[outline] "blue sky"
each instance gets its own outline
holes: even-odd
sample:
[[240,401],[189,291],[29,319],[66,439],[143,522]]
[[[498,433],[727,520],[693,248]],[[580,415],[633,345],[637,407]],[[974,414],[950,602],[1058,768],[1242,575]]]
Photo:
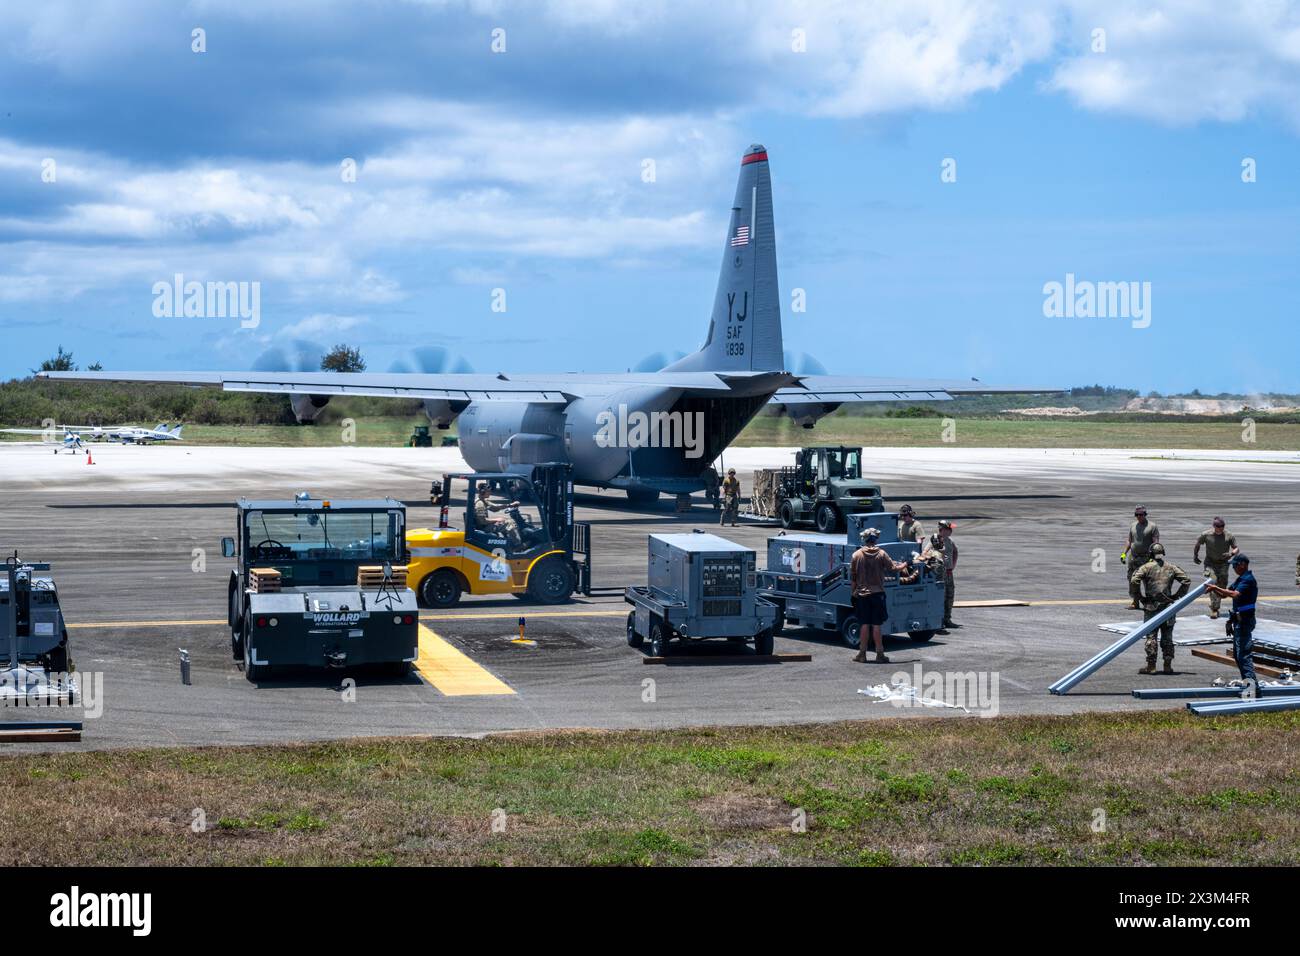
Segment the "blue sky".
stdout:
[[[361,345],[372,370],[421,364],[415,349],[441,348],[476,370],[624,370],[655,354],[693,350],[704,335],[739,158],[750,142],[764,142],[771,157],[787,350],[813,356],[832,373],[978,378],[989,382],[1105,383],[1160,390],[1299,391],[1295,326],[1300,230],[1300,14],[1291,4],[1052,2],[768,3],[580,2],[134,3],[52,3],[0,10],[0,376],[20,376],[61,345],[110,369],[244,368],[307,360],[336,341]],[[153,285],[179,272],[188,279],[261,283],[261,325],[251,330],[228,318],[155,318]],[[1139,329],[1126,318],[1045,318],[1043,285],[1070,274],[1093,281],[1151,282],[1151,325]],[[792,289],[806,290],[807,312],[789,312]],[[1257,162],[1257,182],[1241,182],[1244,157]],[[956,160],[957,182],[940,182],[944,159]],[[194,28],[206,31],[206,53],[191,51]],[[356,182],[343,182],[340,163],[356,160]],[[496,288],[506,290],[506,312],[491,311]],[[505,53],[491,52],[494,29],[504,30]],[[655,161],[654,183],[641,178],[645,159]]]

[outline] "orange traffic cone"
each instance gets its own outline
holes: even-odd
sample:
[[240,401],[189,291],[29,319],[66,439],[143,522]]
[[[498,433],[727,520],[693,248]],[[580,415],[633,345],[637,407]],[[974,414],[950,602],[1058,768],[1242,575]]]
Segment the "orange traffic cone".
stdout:
[[92,458],[90,449],[88,447],[87,452],[87,456],[86,460],[88,465],[93,465],[94,463]]

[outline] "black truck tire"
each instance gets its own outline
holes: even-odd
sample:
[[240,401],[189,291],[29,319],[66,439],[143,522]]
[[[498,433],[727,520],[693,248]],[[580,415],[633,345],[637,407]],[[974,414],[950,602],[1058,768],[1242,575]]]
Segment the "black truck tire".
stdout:
[[424,605],[431,608],[448,608],[454,606],[459,600],[462,590],[459,580],[453,571],[444,568],[427,575],[421,582],[419,588],[419,596]]
[[50,651],[47,656],[47,665],[51,673],[58,674],[69,673],[68,660],[68,653],[65,635],[64,642]]
[[840,527],[840,516],[838,510],[833,504],[823,503],[817,507],[815,518],[815,524],[818,531],[825,534],[835,533]]
[[781,503],[779,510],[779,516],[780,522],[783,528],[788,529],[793,528],[795,524],[794,508],[788,499]]
[[755,636],[754,643],[755,654],[759,656],[772,656],[774,648],[774,636],[771,630],[765,629]]
[[661,494],[657,491],[640,488],[633,488],[627,490],[626,494],[629,502],[632,506],[640,508],[646,508],[655,505],[658,501]]
[[236,615],[236,592],[231,590],[228,597],[229,608],[228,615],[228,620],[232,622],[231,631],[231,643],[232,659],[239,663],[243,658],[243,647],[242,626]]
[[535,565],[529,574],[527,589],[530,598],[539,603],[551,605],[567,602],[571,599],[574,588],[574,577],[572,569],[565,560],[557,556],[553,556],[543,559]]
[[653,618],[650,630],[650,656],[655,657],[667,657],[671,634],[670,629],[661,621]]
[[855,649],[859,648],[860,642],[860,628],[856,616],[850,613],[842,620],[840,628],[840,635],[845,644]]
[[245,676],[248,681],[255,683],[266,678],[270,666],[254,664],[252,657],[251,637],[252,619],[246,611],[243,621],[241,642],[243,651],[244,669]]
[[644,642],[643,636],[637,633],[635,629],[635,611],[628,613],[627,622],[627,633],[626,637],[628,646],[634,648],[640,648]]

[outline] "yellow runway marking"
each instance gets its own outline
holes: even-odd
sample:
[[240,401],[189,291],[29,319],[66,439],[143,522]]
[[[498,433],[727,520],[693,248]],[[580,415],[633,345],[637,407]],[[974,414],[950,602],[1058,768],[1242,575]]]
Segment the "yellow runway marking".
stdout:
[[515,691],[472,659],[422,623],[419,628],[419,655],[415,665],[417,670],[429,683],[446,696],[494,695],[514,695]]

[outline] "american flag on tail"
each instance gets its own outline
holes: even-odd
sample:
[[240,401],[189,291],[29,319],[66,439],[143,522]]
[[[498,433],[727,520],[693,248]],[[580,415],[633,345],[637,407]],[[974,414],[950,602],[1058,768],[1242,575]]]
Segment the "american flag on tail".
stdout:
[[733,247],[746,245],[749,241],[749,225],[739,225],[736,230],[736,234],[732,238],[730,243]]

